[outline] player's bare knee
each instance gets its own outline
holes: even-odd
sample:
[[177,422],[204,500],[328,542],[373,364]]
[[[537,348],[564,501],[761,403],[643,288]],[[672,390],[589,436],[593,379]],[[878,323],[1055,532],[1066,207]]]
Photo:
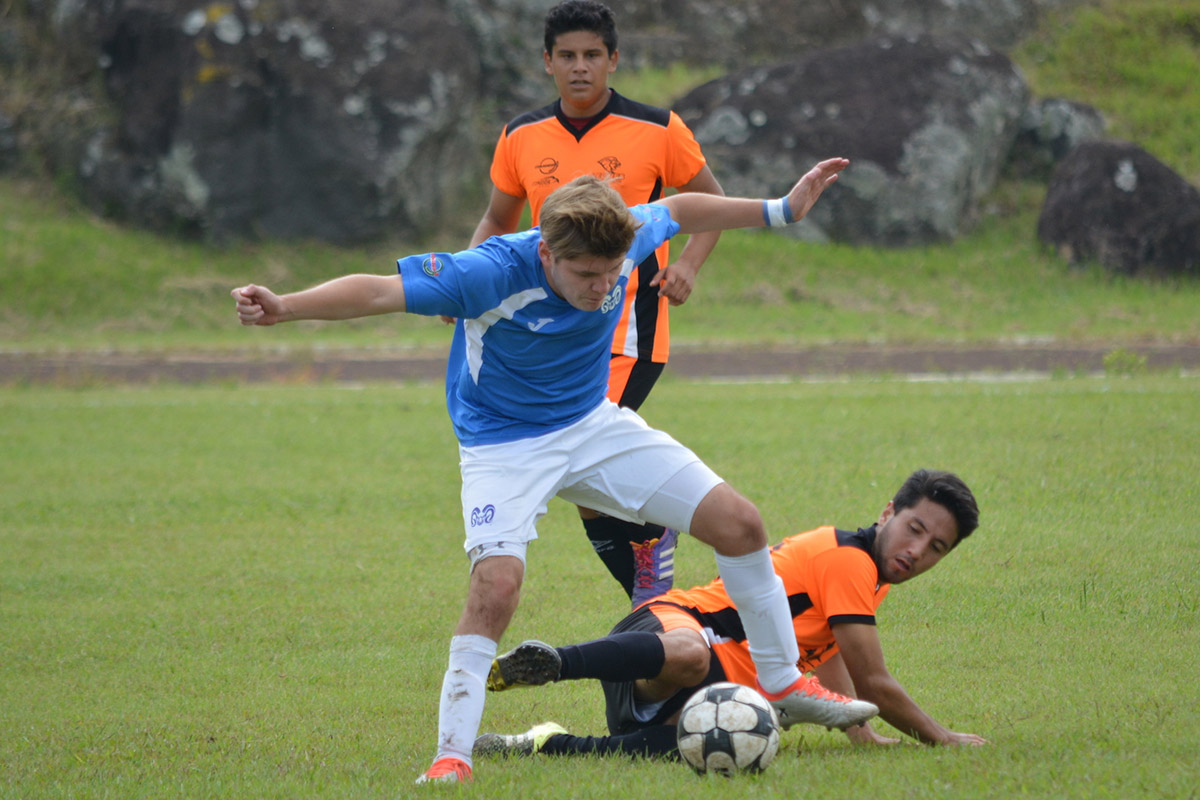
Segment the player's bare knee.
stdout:
[[515,604],[515,600],[519,597],[522,582],[519,576],[514,576],[510,574],[501,574],[493,576],[482,582],[480,587],[486,595],[498,602],[509,599]]
[[714,547],[717,551],[729,555],[739,555],[751,552],[767,545],[767,539],[761,515],[755,505],[726,484],[722,484],[711,491],[700,504],[693,518],[692,535]]
[[711,651],[706,644],[700,641],[693,641],[682,651],[677,656],[677,666],[676,673],[679,684],[685,687],[695,686],[705,679],[710,671],[711,663]]
[[734,521],[730,524],[730,530],[736,535],[738,543],[742,545],[748,550],[760,547],[766,544],[765,526],[758,508],[747,499],[737,494],[733,510]]
[[664,647],[665,662],[660,677],[679,687],[690,687],[698,684],[707,676],[710,669],[712,653],[706,641],[699,634],[689,630],[677,629],[660,636]]
[[501,605],[516,605],[523,579],[523,564],[517,559],[505,556],[497,556],[479,561],[471,575],[470,595]]

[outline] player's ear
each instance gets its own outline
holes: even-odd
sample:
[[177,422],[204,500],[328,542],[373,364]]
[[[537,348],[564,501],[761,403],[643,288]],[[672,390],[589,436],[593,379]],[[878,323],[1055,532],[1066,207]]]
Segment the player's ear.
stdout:
[[889,501],[881,513],[876,525],[881,527],[895,514],[893,502]]
[[552,53],[545,51],[543,53],[544,65],[544,69],[547,74],[553,75],[552,62]]

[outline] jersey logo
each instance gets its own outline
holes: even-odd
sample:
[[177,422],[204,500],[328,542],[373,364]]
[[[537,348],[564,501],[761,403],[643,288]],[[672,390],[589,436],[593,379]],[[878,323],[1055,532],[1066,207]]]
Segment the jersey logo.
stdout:
[[549,156],[542,159],[535,167],[542,175],[550,175],[557,171],[559,167],[559,161]]
[[616,307],[620,306],[623,295],[623,286],[617,285],[610,294],[604,301],[600,309],[602,313],[607,313]]
[[615,156],[610,156],[599,159],[597,162],[604,171],[604,177],[611,180],[620,181],[624,179],[624,174],[618,172],[622,165],[620,160]]
[[527,323],[528,327],[530,331],[536,332],[546,325],[553,322],[554,318],[539,318],[536,323],[532,322]]
[[441,261],[437,258],[436,254],[430,254],[422,263],[423,272],[432,277],[438,277],[442,271],[443,267]]
[[471,511],[471,527],[476,527],[490,523],[494,520],[495,514],[495,507],[489,503],[481,509],[477,507]]

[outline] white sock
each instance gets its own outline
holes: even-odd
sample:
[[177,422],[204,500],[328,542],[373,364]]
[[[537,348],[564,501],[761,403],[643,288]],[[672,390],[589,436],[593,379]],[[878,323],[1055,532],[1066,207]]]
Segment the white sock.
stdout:
[[782,580],[775,574],[768,549],[764,549],[741,556],[726,556],[715,554],[719,572],[727,591],[737,608],[762,688],[771,693],[782,691],[802,676],[797,667],[799,650]]
[[497,643],[486,637],[478,635],[458,635],[451,638],[448,668],[443,681],[439,710],[439,731],[437,759],[448,756],[460,759],[471,765],[474,740],[478,733],[486,697],[485,681],[497,652]]

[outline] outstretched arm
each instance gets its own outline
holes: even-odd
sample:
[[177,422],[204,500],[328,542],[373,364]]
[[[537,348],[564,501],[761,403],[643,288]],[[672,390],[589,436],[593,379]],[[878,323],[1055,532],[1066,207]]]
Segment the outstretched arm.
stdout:
[[808,213],[825,190],[837,180],[839,173],[850,164],[845,158],[833,158],[818,163],[801,178],[784,198],[765,201],[761,199],[733,198],[697,193],[676,194],[658,201],[669,208],[673,219],[680,224],[680,232],[686,234],[742,228],[765,227],[771,219],[783,225],[785,217],[790,222],[798,221]]
[[882,649],[875,626],[867,624],[839,624],[832,628],[847,671],[852,679],[859,698],[875,704],[880,710],[880,717],[899,730],[927,744],[962,745],[986,745],[986,740],[977,735],[952,731],[938,723],[918,706],[888,671],[884,662]]
[[340,320],[396,312],[404,312],[406,307],[403,283],[400,275],[377,275],[355,274],[340,277],[306,290],[281,296],[264,287],[252,284],[234,289],[231,294],[236,301],[236,309],[240,322],[244,325],[270,326],[280,322],[308,319]]
[[[837,652],[814,670],[816,677],[823,686],[837,693],[850,697],[856,697],[854,685],[846,669],[841,653]],[[880,735],[868,721],[863,724],[846,728],[845,733],[852,743],[859,744],[893,745],[900,743],[900,739]]]

